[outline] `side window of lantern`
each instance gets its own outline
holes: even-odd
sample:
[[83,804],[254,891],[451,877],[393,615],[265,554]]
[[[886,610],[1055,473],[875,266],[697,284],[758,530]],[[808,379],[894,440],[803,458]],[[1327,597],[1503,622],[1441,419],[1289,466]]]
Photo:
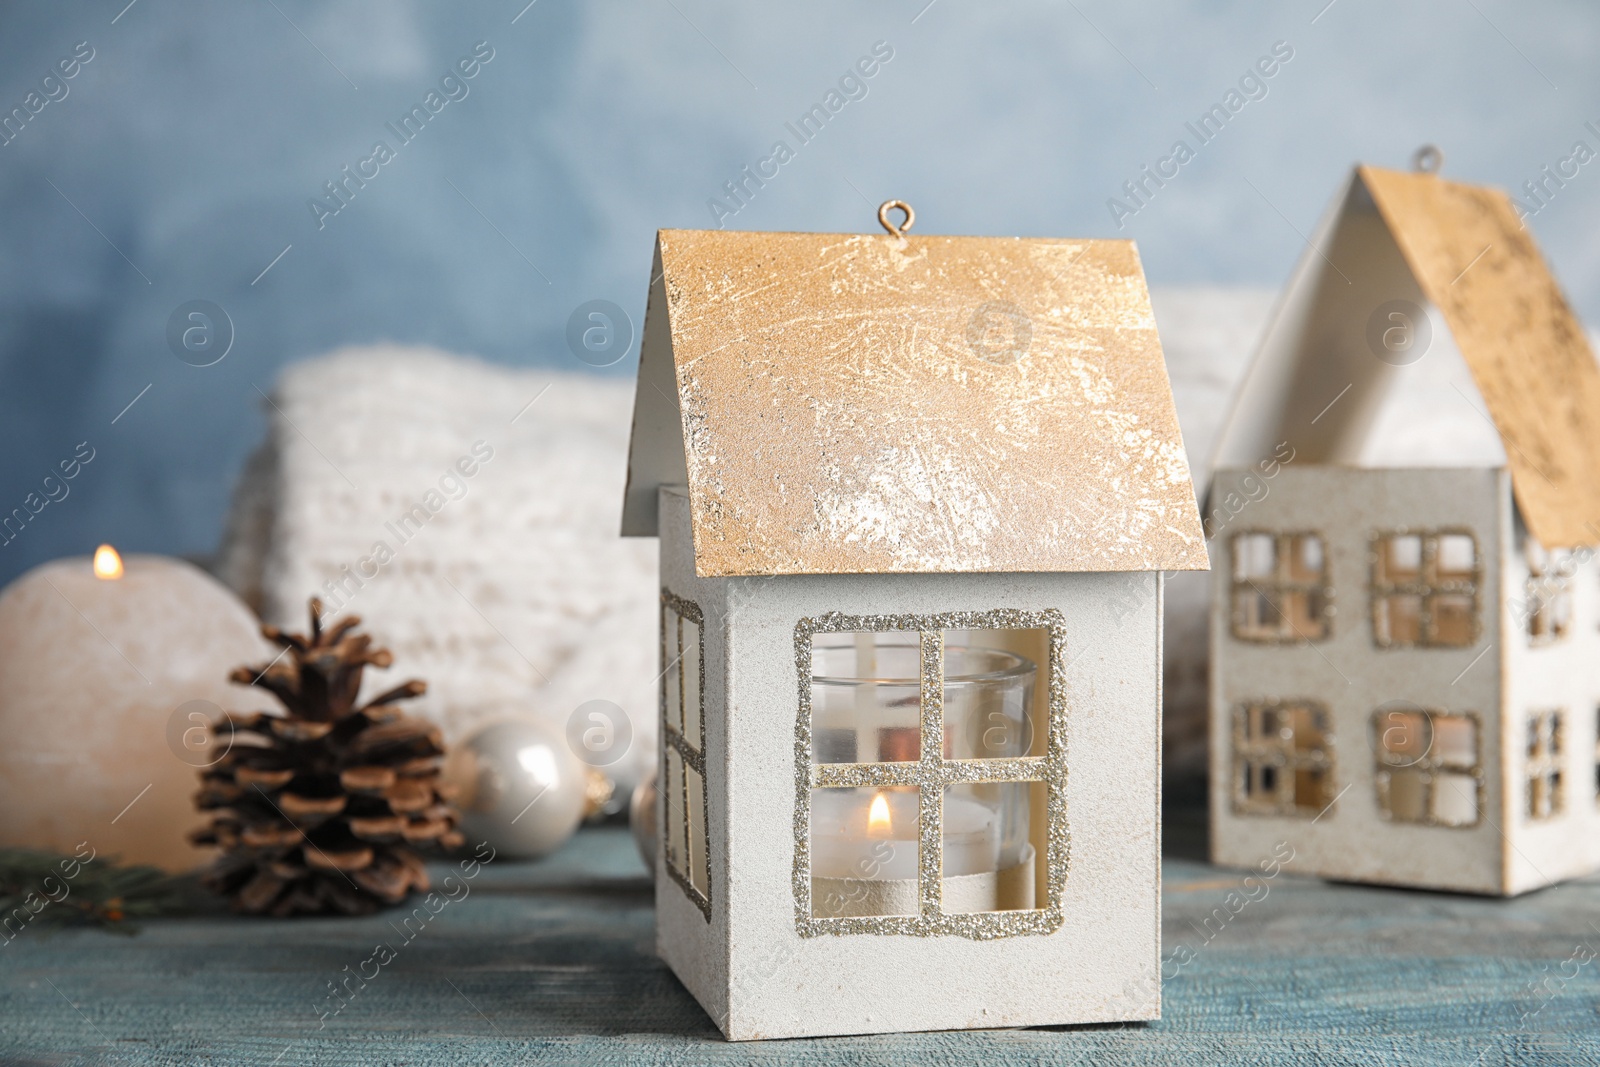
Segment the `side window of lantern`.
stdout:
[[1233,806],[1237,815],[1316,817],[1334,800],[1333,737],[1329,712],[1322,704],[1309,700],[1262,700],[1243,703],[1234,709],[1233,728],[1234,771]]
[[1484,774],[1480,757],[1481,723],[1477,714],[1447,712],[1410,706],[1381,708],[1372,715],[1372,737],[1376,763],[1374,782],[1380,815],[1392,821],[1447,827],[1469,827],[1479,824],[1483,808]]
[[1321,640],[1331,635],[1332,595],[1324,540],[1319,533],[1305,532],[1279,534],[1257,531],[1235,533],[1231,542],[1231,632],[1236,639],[1259,643],[1289,643]]
[[663,590],[661,600],[661,732],[663,756],[660,779],[664,858],[667,873],[702,911],[710,918],[710,883],[705,756],[703,614],[698,605]]
[[1541,821],[1560,815],[1565,807],[1564,784],[1562,765],[1565,746],[1565,714],[1559,709],[1532,711],[1527,720],[1526,757],[1526,799],[1525,814],[1530,820]]
[[1529,643],[1536,646],[1554,643],[1566,638],[1572,619],[1572,585],[1576,565],[1571,552],[1566,550],[1547,551],[1529,536],[1525,544],[1529,574],[1525,590],[1525,613]]
[[1593,751],[1595,772],[1594,782],[1596,803],[1600,805],[1600,707],[1597,707],[1595,717],[1595,743]]
[[[1065,857],[1064,680],[1059,673],[1065,628],[1058,613],[996,612],[897,619],[906,629],[868,630],[869,620],[835,616],[803,621],[796,629],[798,662],[811,662],[810,677],[802,677],[797,834],[806,847],[797,854],[796,919],[802,935],[884,932],[992,937],[1053,929],[1060,924],[1061,880],[1051,856]],[[928,869],[940,872],[936,887],[923,884]]]
[[1374,641],[1380,647],[1469,647],[1476,643],[1480,632],[1481,567],[1475,536],[1463,530],[1412,531],[1402,530],[1380,531],[1372,541],[1372,622]]

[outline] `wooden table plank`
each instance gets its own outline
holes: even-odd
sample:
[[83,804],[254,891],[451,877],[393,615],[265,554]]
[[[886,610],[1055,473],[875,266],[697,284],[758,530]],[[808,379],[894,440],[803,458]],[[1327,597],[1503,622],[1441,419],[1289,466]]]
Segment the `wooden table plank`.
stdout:
[[[1600,1062],[1600,962],[1566,963],[1580,946],[1600,956],[1600,881],[1586,879],[1510,901],[1332,884],[1284,872],[1239,896],[1242,876],[1193,859],[1194,821],[1169,826],[1164,895],[1164,1019],[1150,1025],[904,1035],[728,1045],[655,955],[649,885],[622,829],[588,830],[543,864],[490,864],[457,900],[404,933],[402,911],[356,920],[243,920],[219,910],[148,923],[138,937],[30,928],[0,949],[0,1063],[169,1064],[674,1064],[1169,1064],[1185,1062],[1487,1065],[1538,1062]],[[380,941],[397,951],[338,1013],[328,1016],[330,984],[358,970]]]

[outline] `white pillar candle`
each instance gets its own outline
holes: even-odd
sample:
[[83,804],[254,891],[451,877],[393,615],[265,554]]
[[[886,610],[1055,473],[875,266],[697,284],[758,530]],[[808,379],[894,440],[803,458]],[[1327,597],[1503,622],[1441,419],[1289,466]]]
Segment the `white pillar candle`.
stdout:
[[207,858],[186,841],[187,832],[202,823],[193,806],[199,768],[215,758],[200,720],[215,710],[262,710],[275,706],[267,695],[226,681],[228,672],[238,665],[265,663],[273,654],[250,611],[226,588],[187,562],[154,556],[130,556],[118,574],[114,551],[104,550],[98,570],[88,556],[56,561],[30,570],[0,594],[0,809],[0,844],[70,852],[85,840],[98,854],[184,871]]

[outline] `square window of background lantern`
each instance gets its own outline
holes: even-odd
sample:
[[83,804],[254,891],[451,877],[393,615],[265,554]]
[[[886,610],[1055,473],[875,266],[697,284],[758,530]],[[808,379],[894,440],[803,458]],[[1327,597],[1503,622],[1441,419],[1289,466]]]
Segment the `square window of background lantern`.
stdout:
[[707,819],[708,797],[705,770],[703,615],[699,606],[662,589],[661,670],[660,690],[662,763],[661,769],[663,852],[667,874],[710,920],[710,864]]
[[1235,708],[1233,730],[1234,766],[1233,803],[1237,814],[1315,817],[1335,798],[1332,722],[1325,706],[1309,700],[1245,702],[1244,703]]
[[1376,766],[1374,780],[1380,814],[1391,821],[1450,827],[1476,826],[1481,817],[1484,774],[1479,753],[1481,729],[1479,717],[1473,713],[1451,713],[1400,702],[1374,711],[1371,721]]
[[803,666],[797,727],[796,918],[801,936],[853,933],[951,934],[982,939],[1055,930],[1061,924],[1061,893],[1066,874],[1064,622],[1058,612],[997,611],[936,616],[829,616],[801,621],[796,628],[797,662]]
[[1391,534],[1380,538],[1376,555],[1377,581],[1393,585],[1418,583],[1422,581],[1422,539],[1419,535]]
[[1531,820],[1545,820],[1561,814],[1564,809],[1564,787],[1562,763],[1565,745],[1565,729],[1564,712],[1559,709],[1530,712],[1527,724],[1526,780],[1526,815]]
[[1470,532],[1457,530],[1381,531],[1373,536],[1371,556],[1371,617],[1374,643],[1380,647],[1469,647],[1476,643],[1480,630],[1481,567],[1475,538]]
[[1474,643],[1476,636],[1475,628],[1476,622],[1474,598],[1470,595],[1452,593],[1448,594],[1436,594],[1428,598],[1428,616],[1431,627],[1431,644],[1453,647],[1468,647]]
[[1332,598],[1323,538],[1317,533],[1277,534],[1251,531],[1238,533],[1232,538],[1232,633],[1237,639],[1263,643],[1283,643],[1320,640],[1328,636],[1331,628]]
[[1468,532],[1441,532],[1435,538],[1434,567],[1435,581],[1441,584],[1455,583],[1474,584],[1479,580],[1479,570],[1475,538]]
[[1374,597],[1374,633],[1379,644],[1387,646],[1413,646],[1420,642],[1422,631],[1422,610],[1423,598],[1415,594],[1392,594]]

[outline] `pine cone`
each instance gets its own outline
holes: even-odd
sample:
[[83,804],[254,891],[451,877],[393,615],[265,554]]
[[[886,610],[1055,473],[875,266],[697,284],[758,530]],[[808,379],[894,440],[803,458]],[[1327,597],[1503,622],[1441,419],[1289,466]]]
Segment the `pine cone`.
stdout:
[[361,619],[349,615],[324,631],[321,601],[312,598],[310,638],[263,625],[262,634],[285,649],[270,665],[237,668],[229,678],[269,690],[283,703],[287,713],[227,714],[211,728],[226,755],[202,772],[197,806],[212,813],[210,826],[190,836],[196,844],[220,846],[224,854],[202,879],[210,888],[233,898],[236,910],[280,916],[323,913],[366,914],[429,886],[425,868],[411,845],[424,843],[452,849],[463,842],[439,772],[444,749],[439,729],[427,721],[406,716],[389,705],[426,692],[426,683],[413,679],[356,707],[364,667],[390,667],[391,652],[371,647],[371,637],[352,633]]

